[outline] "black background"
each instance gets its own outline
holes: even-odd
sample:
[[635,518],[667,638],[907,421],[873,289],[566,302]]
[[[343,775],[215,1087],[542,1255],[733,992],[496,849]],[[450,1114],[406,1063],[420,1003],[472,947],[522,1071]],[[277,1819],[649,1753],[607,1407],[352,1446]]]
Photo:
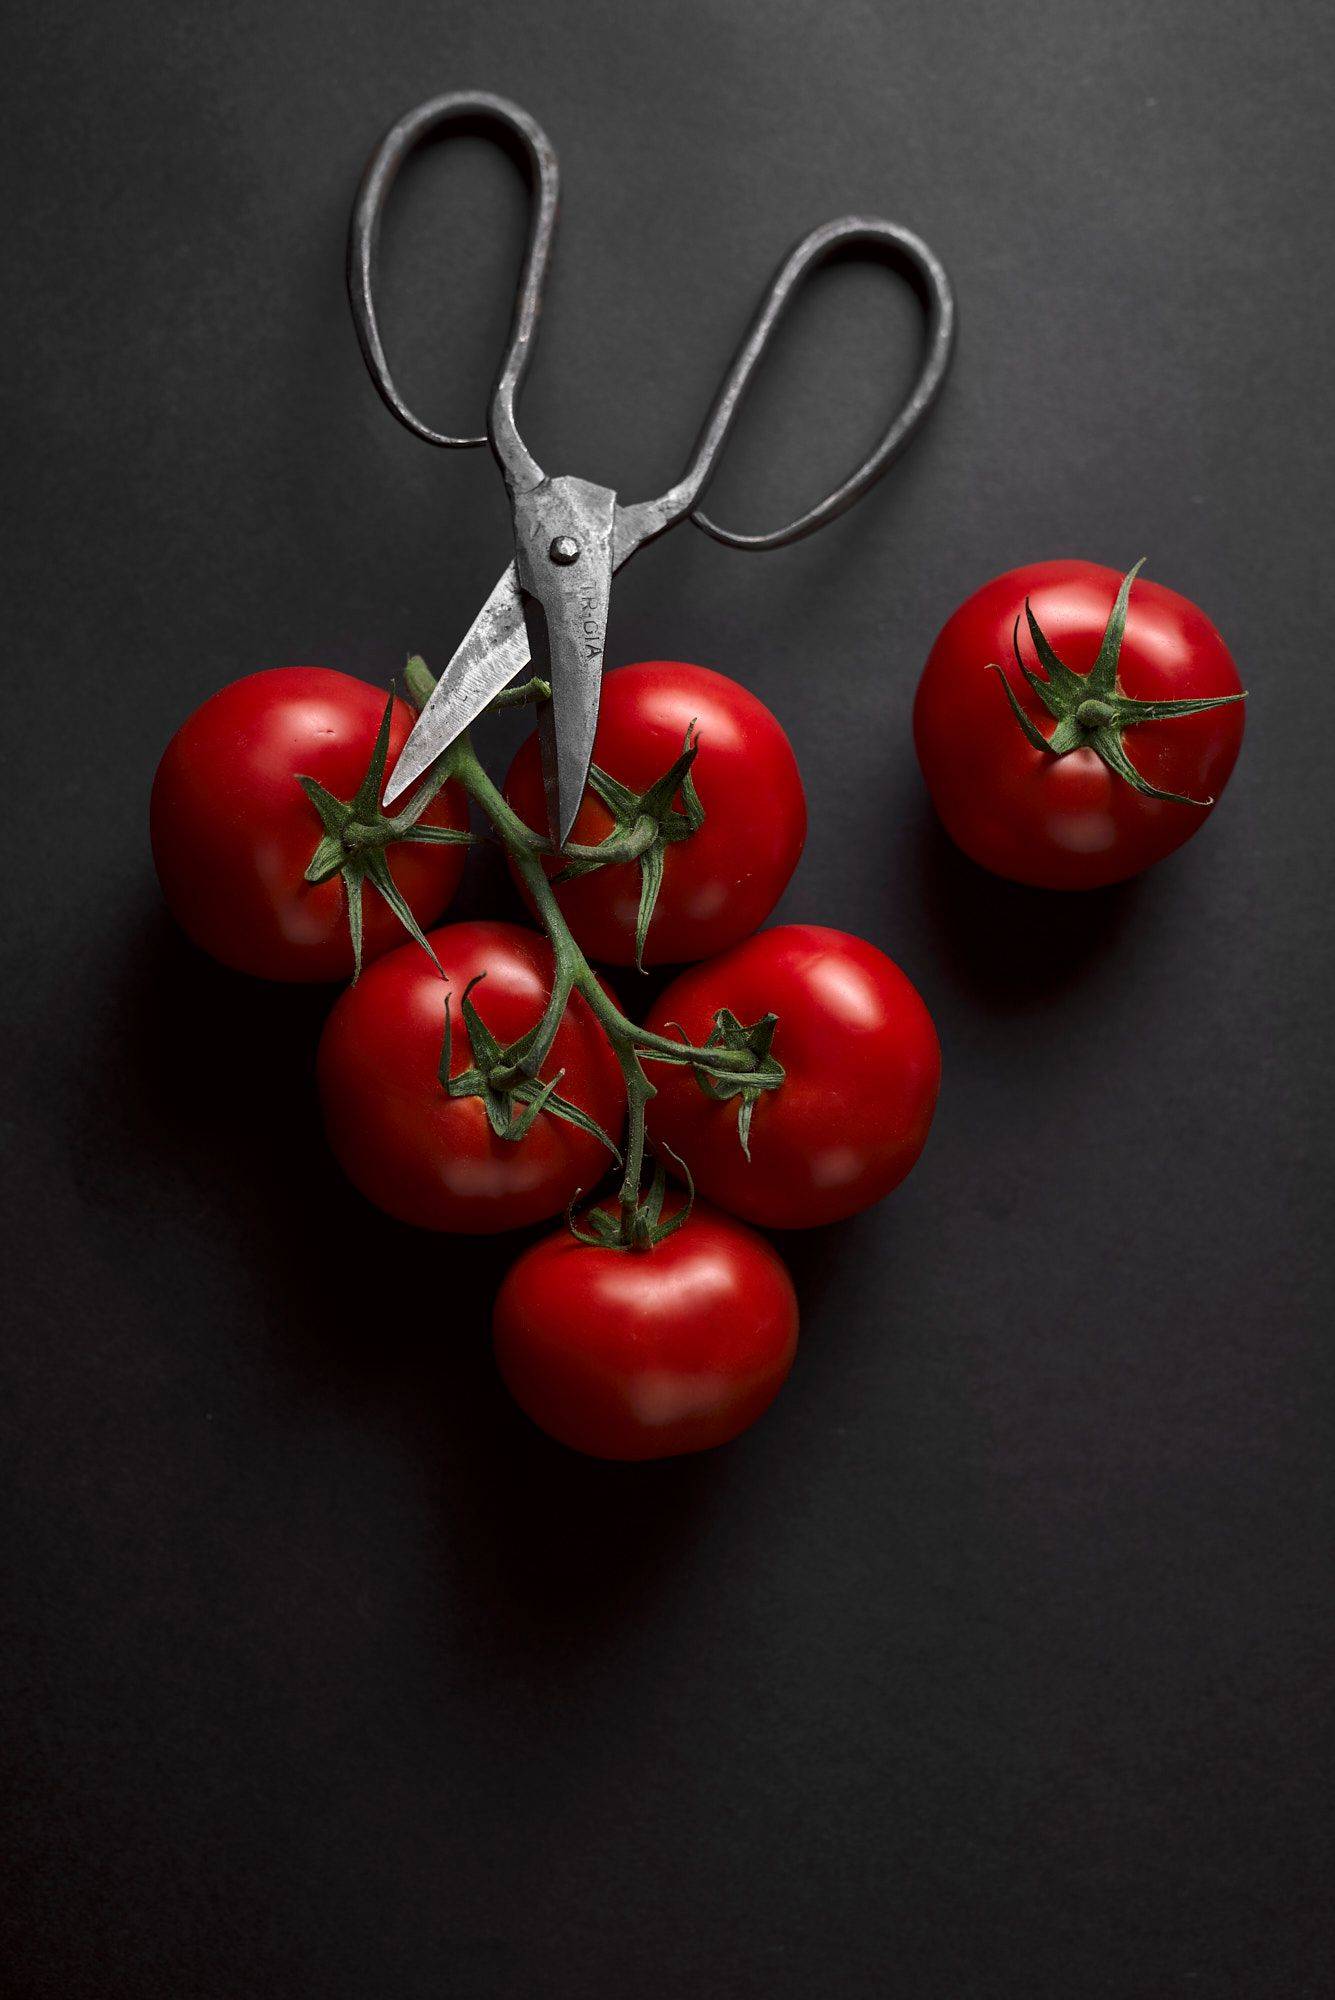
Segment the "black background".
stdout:
[[[1330,1364],[1322,1264],[1330,1223],[1330,371],[1330,10],[1307,5],[626,4],[169,6],[32,7],[7,35],[6,669],[4,1084],[9,1257],[2,1351],[9,1561],[5,1793],[9,1990],[24,1996],[409,1996],[1313,1995],[1330,1990]],[[801,1288],[805,1338],[791,1387],[759,1428],[725,1453],[636,1471],[578,1461],[527,1428],[492,1379],[485,1308],[510,1249],[414,1237],[359,1204],[323,1155],[310,1081],[325,995],[250,986],[193,955],[160,911],[144,835],[147,786],[167,735],[216,685],[260,665],[312,659],[383,681],[413,647],[444,659],[506,558],[504,494],[488,456],[433,454],[391,423],[363,376],[342,293],[343,228],[359,168],[383,126],[419,97],[462,85],[507,90],[541,117],[562,153],[564,217],[524,427],[542,461],[643,495],[674,477],[722,363],[779,251],[814,221],[861,206],[916,226],[952,269],[963,313],[956,373],[921,443],[855,515],[794,551],[749,559],[682,530],[617,581],[611,656],[699,658],[755,687],[790,728],[809,784],[812,838],[781,912],[866,933],[905,965],[938,1017],[947,1078],[932,1142],[912,1181],[877,1213],[785,1245]],[[956,857],[927,811],[907,728],[917,669],[954,602],[1003,567],[1060,553],[1126,566],[1138,555],[1218,622],[1251,686],[1248,739],[1227,799],[1193,846],[1131,887],[1069,900],[1009,889]],[[509,160],[468,138],[412,168],[386,239],[386,322],[404,388],[445,426],[477,429],[521,240],[523,185]],[[759,390],[714,497],[728,523],[769,526],[823,489],[880,421],[912,361],[914,309],[883,270],[850,266],[823,277]],[[479,862],[462,909],[504,893]]]

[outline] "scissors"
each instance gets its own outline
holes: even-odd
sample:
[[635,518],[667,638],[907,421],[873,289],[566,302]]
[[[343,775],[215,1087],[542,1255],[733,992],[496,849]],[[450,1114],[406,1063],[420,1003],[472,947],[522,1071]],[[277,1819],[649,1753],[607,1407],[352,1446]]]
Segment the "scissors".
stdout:
[[[598,715],[612,577],[637,551],[685,518],[728,547],[750,550],[774,549],[810,535],[853,506],[907,446],[937,399],[950,360],[956,316],[951,285],[939,260],[918,235],[875,217],[851,216],[823,223],[801,239],[777,268],[712,402],[687,467],[675,485],[657,499],[623,505],[613,490],[573,476],[547,476],[526,447],[517,428],[515,404],[532,355],[557,214],[559,175],[555,150],[536,120],[514,103],[489,93],[457,91],[423,103],[392,125],[373,154],[358,187],[350,222],[346,279],[357,336],[374,385],[393,416],[432,446],[466,449],[489,443],[507,485],[513,523],[514,555],[428,699],[395,764],[384,793],[386,807],[405,792],[530,660],[551,691],[538,713],[550,833],[558,850],[564,848],[585,790]],[[760,358],[803,279],[834,253],[853,247],[875,247],[907,266],[926,310],[927,334],[920,372],[906,400],[869,456],[824,499],[781,529],[749,535],[727,531],[698,506]],[[509,336],[493,387],[486,436],[455,437],[434,431],[407,409],[392,380],[377,320],[372,284],[384,204],[410,151],[440,128],[458,123],[495,128],[523,157],[532,189],[529,230]]]

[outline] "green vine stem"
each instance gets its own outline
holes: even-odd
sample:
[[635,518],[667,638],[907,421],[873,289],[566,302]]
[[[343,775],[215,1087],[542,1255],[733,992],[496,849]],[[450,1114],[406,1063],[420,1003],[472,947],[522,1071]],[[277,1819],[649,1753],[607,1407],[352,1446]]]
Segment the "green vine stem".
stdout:
[[[604,988],[569,929],[540,858],[552,852],[550,841],[535,834],[516,814],[480,762],[467,731],[446,750],[436,771],[459,784],[481,811],[522,878],[553,950],[554,972],[551,994],[542,1016],[516,1058],[515,1072],[535,1078],[546,1058],[572,994],[578,992],[591,1008],[612,1048],[623,1077],[628,1105],[628,1128],[619,1196],[622,1244],[634,1243],[644,1161],[646,1107],[656,1092],[644,1068],[645,1060],[692,1066],[697,1075],[738,1084],[753,1077],[756,1057],[746,1048],[699,1046],[655,1034],[627,1018]],[[596,860],[601,865],[634,857],[634,835],[630,836],[624,853],[610,842],[597,849],[566,846],[566,858]],[[527,699],[542,700],[548,691],[541,682],[531,682],[513,692],[506,707]],[[772,1087],[772,1079],[754,1078],[759,1087]]]

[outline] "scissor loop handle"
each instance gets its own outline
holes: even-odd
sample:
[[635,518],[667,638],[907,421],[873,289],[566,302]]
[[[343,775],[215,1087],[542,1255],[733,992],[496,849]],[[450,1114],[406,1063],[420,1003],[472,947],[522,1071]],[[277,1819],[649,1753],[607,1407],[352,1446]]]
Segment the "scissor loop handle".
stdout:
[[[517,434],[514,405],[529,362],[555,226],[559,187],[557,157],[543,130],[529,114],[509,100],[484,92],[456,92],[441,96],[416,107],[389,129],[368,162],[355,198],[350,221],[347,256],[348,294],[359,343],[374,385],[389,410],[413,433],[432,445],[465,448],[490,442],[510,481],[525,491],[540,482],[543,474]],[[533,197],[528,237],[509,335],[492,392],[488,435],[458,437],[435,431],[410,412],[393,382],[378,325],[373,290],[375,260],[384,208],[400,168],[411,151],[444,126],[463,123],[499,126],[517,142],[529,174]]]
[[[819,225],[796,245],[774,276],[707,416],[686,474],[660,505],[675,519],[683,513],[715,540],[745,550],[771,550],[807,537],[847,510],[875,483],[911,441],[939,394],[951,357],[956,319],[953,291],[943,265],[927,245],[910,230],[876,217],[847,217]],[[701,512],[695,501],[708,483],[758,363],[802,282],[835,253],[858,245],[878,248],[907,265],[921,287],[927,320],[926,343],[922,364],[911,392],[872,452],[833,492],[794,521],[768,533],[745,535],[724,529]]]

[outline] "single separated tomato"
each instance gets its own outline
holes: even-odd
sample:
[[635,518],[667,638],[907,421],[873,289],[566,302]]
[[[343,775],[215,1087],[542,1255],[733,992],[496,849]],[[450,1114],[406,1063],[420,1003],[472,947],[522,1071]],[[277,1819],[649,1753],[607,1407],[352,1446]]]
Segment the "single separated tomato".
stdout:
[[[372,767],[386,709],[386,693],[349,676],[310,665],[257,671],[221,689],[184,721],[162,756],[151,793],[150,828],[154,859],[164,896],[179,925],[211,956],[241,972],[281,981],[334,981],[352,976],[355,960],[342,873],[314,884],[303,879],[327,830],[298,779],[312,778],[336,801],[353,801]],[[394,881],[420,925],[437,920],[459,885],[464,847],[400,841],[383,850]],[[401,942],[406,932],[390,908],[369,882],[361,891],[364,960]],[[468,801],[460,788],[449,784],[428,805],[420,824],[464,830]],[[406,702],[394,700],[382,763],[392,766],[416,718]]]
[[926,783],[945,828],[967,855],[993,872],[1030,886],[1065,889],[1095,888],[1137,874],[1188,840],[1202,826],[1233,770],[1244,732],[1243,693],[1235,664],[1214,626],[1191,601],[1159,584],[1086,562],[1061,560],[1015,569],[984,585],[953,614],[936,640],[920,681],[914,708],[914,740]]
[[[762,1058],[782,1068],[782,1082],[759,1091],[750,1103],[749,1160],[738,1130],[746,1099],[705,1090],[690,1068],[653,1062],[650,1073],[658,1093],[648,1107],[648,1130],[687,1165],[699,1192],[742,1217],[766,1227],[789,1228],[836,1221],[862,1210],[897,1186],[918,1159],[931,1123],[939,1087],[940,1049],[932,1019],[914,986],[891,960],[865,940],[823,926],[793,925],[764,930],[723,955],[680,974],[663,992],[647,1025],[664,1036],[679,1028],[697,1046],[714,1037],[738,1046],[745,1035]],[[714,1031],[721,1009],[732,1018],[724,1033]]]
[[[790,742],[776,717],[745,687],[706,667],[668,660],[622,666],[604,676],[593,757],[595,769],[571,833],[571,842],[590,847],[636,824],[643,805],[660,824],[657,853],[576,876],[557,888],[557,900],[578,943],[591,958],[613,964],[634,964],[644,871],[661,861],[662,873],[642,955],[644,964],[679,963],[712,955],[750,934],[768,917],[797,865],[806,835],[806,806],[801,780]],[[523,743],[506,778],[506,798],[529,827],[545,833],[548,822],[537,732]],[[665,799],[654,799],[652,790],[678,762],[691,730],[698,748],[688,776],[702,816],[691,831],[690,795],[675,785]],[[614,782],[600,792],[598,771]],[[561,864],[552,857],[546,871],[555,874]]]
[[[787,1268],[761,1236],[699,1203],[680,1227],[649,1250],[583,1244],[564,1228],[528,1249],[511,1268],[496,1298],[493,1323],[496,1359],[506,1386],[530,1418],[553,1437],[581,1452],[605,1459],[644,1460],[699,1451],[728,1441],[750,1426],[770,1404],[790,1371],[798,1334],[798,1306]],[[670,1198],[664,1216],[671,1216],[679,1198]]]
[[[541,1072],[544,1080],[563,1072],[556,1091],[522,1137],[501,1137],[496,1125],[514,1127],[530,1115],[540,1084],[508,1074],[510,1048],[538,1022],[551,989],[553,953],[544,937],[511,923],[478,921],[443,927],[428,935],[439,967],[413,942],[377,960],[337,1001],[326,1023],[318,1053],[318,1084],[328,1141],[346,1174],[371,1202],[402,1221],[430,1229],[483,1234],[522,1227],[560,1212],[583,1190],[601,1181],[612,1159],[600,1137],[562,1115],[562,1106],[617,1138],[624,1113],[623,1085],[612,1050],[585,999],[573,995]],[[439,1076],[448,1007],[451,1034],[450,1095]]]

